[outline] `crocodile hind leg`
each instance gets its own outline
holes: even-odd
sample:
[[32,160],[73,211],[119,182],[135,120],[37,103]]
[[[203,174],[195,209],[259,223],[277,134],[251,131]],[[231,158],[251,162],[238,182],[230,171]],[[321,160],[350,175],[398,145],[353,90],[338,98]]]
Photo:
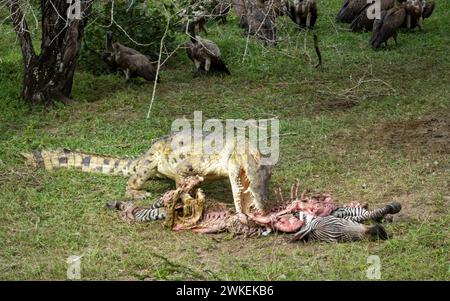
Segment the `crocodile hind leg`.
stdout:
[[157,170],[157,160],[155,160],[151,156],[146,156],[138,162],[135,168],[135,173],[129,178],[126,190],[125,197],[132,199],[144,199],[150,196],[151,194],[144,190],[144,186],[147,181],[151,178],[155,177]]

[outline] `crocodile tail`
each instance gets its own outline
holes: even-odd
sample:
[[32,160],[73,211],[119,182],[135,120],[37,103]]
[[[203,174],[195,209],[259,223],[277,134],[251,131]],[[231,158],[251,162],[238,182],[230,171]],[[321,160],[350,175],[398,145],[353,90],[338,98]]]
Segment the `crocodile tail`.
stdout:
[[30,153],[20,153],[24,158],[27,166],[35,168],[44,168],[49,171],[63,168],[74,169],[84,172],[100,173],[105,174],[128,176],[132,173],[137,161],[136,159],[124,159],[81,152],[68,150],[69,149],[59,149],[55,150],[37,150]]

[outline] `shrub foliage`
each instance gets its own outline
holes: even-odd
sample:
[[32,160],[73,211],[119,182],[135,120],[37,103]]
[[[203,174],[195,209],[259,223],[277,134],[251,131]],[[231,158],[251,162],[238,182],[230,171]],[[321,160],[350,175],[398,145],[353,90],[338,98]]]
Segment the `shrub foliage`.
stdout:
[[175,7],[172,1],[168,0],[161,0],[157,1],[149,0],[117,0],[113,1],[101,1],[95,4],[89,25],[86,29],[79,62],[80,68],[87,70],[96,74],[106,73],[107,69],[101,59],[100,55],[106,44],[106,36],[107,32],[113,32],[114,40],[139,51],[148,56],[153,60],[157,60],[159,53],[160,43],[165,31],[168,19],[170,18],[169,29],[164,40],[165,46],[165,51],[171,51],[175,46],[175,39],[174,35],[176,24],[175,20],[171,17],[175,15]]

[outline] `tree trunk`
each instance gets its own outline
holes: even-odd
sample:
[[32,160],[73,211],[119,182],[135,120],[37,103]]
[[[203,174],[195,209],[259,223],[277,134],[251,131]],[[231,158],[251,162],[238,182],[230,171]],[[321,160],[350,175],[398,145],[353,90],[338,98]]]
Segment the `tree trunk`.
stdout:
[[12,20],[21,45],[25,68],[22,97],[24,101],[32,105],[49,105],[59,101],[65,103],[71,102],[71,94],[76,63],[80,49],[82,37],[91,9],[92,1],[81,0],[72,0],[73,4],[79,1],[81,15],[77,18],[75,14],[69,14],[69,7],[75,7],[64,0],[59,1],[41,0],[42,26],[41,52],[36,56],[26,22],[20,9],[18,0],[7,1],[9,6]]

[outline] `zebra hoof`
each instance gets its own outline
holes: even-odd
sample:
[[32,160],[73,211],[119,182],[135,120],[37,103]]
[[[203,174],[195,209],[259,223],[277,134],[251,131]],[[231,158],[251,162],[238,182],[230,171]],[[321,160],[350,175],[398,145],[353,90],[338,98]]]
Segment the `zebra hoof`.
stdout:
[[391,214],[395,214],[401,211],[402,207],[400,203],[395,201],[391,203],[392,204],[387,205],[390,210],[389,213]]
[[113,210],[118,208],[118,203],[120,202],[114,201],[112,202],[106,203],[105,207],[108,209]]

